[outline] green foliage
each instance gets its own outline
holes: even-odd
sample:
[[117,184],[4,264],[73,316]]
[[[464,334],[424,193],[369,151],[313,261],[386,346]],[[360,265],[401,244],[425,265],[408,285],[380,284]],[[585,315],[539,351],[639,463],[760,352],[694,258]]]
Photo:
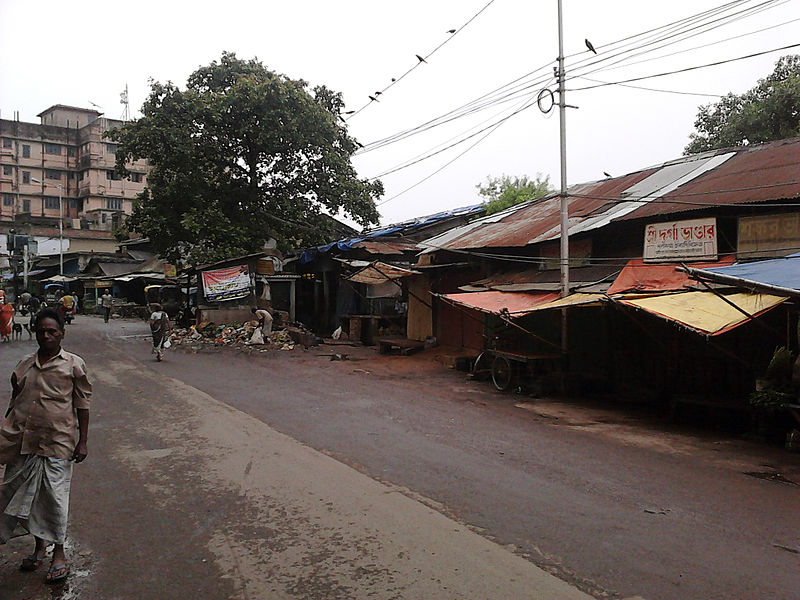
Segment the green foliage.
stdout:
[[794,361],[792,351],[783,346],[776,349],[766,371],[766,378],[772,381],[782,382],[791,380]]
[[223,53],[221,59],[190,74],[185,91],[170,83],[151,82],[151,92],[142,108],[143,117],[106,134],[118,142],[117,170],[125,174],[125,163],[146,157],[151,166],[147,187],[136,201],[125,228],[150,238],[159,254],[171,262],[195,265],[258,251],[268,237],[275,237],[284,248],[327,242],[332,220],[322,211],[337,215],[340,211],[364,227],[379,222],[375,201],[383,192],[382,183],[358,179],[350,160],[358,145],[338,119],[343,105],[341,95],[321,86],[308,90],[308,83],[268,70],[259,60],[241,60],[231,53]]
[[750,394],[748,398],[751,406],[757,410],[761,411],[768,414],[773,414],[781,411],[794,400],[794,394],[774,389],[765,389],[763,390],[755,391]]
[[777,347],[766,370],[766,385],[764,389],[754,391],[749,396],[749,402],[755,409],[768,414],[772,414],[780,411],[794,401],[796,395],[791,381],[794,358],[792,351],[785,347]]
[[783,139],[800,135],[800,55],[791,55],[779,58],[772,74],[760,80],[755,87],[741,95],[730,93],[715,103],[700,107],[694,124],[696,131],[690,135],[690,143],[683,153],[688,154],[715,149],[745,145]]
[[553,191],[550,185],[549,176],[542,177],[542,173],[537,173],[535,179],[531,180],[527,176],[513,177],[504,174],[499,177],[487,176],[486,183],[477,185],[478,192],[487,202],[487,215],[495,213],[525,201],[543,196]]

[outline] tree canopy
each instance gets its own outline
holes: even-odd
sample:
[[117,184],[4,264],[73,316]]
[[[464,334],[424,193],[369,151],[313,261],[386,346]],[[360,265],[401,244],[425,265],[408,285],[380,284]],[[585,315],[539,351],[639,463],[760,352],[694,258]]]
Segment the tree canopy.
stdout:
[[525,201],[545,195],[552,191],[549,176],[543,176],[538,172],[536,176],[532,181],[528,176],[516,176],[512,177],[504,174],[499,177],[487,176],[485,183],[476,185],[478,192],[487,202],[487,214],[492,214]]
[[151,167],[146,188],[136,201],[125,228],[149,237],[160,255],[172,261],[195,265],[260,250],[266,239],[274,236],[282,247],[296,247],[328,241],[332,220],[326,214],[344,214],[364,227],[379,222],[375,201],[383,192],[382,183],[359,179],[350,161],[358,143],[348,134],[339,114],[343,106],[342,96],[321,85],[310,90],[307,83],[269,70],[258,60],[241,60],[231,53],[223,53],[221,59],[192,72],[183,91],[171,83],[151,82],[150,94],[142,108],[143,117],[107,134],[120,144],[116,157],[117,170],[126,175],[125,164],[146,157]]
[[683,153],[688,154],[715,149],[753,144],[788,138],[800,135],[800,54],[781,57],[777,62],[773,73],[758,82],[756,86],[741,95],[730,93],[717,102],[700,107],[694,125],[696,131],[690,135],[690,143]]

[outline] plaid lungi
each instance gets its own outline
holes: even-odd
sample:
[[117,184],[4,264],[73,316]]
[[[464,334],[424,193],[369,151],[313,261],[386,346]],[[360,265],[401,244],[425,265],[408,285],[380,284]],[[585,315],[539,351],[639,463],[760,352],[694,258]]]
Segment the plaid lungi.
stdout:
[[6,466],[3,482],[0,488],[0,544],[5,543],[10,538],[29,533],[50,543],[64,544],[68,518],[69,496],[73,464],[69,459],[45,457],[34,455],[22,455],[13,463]]

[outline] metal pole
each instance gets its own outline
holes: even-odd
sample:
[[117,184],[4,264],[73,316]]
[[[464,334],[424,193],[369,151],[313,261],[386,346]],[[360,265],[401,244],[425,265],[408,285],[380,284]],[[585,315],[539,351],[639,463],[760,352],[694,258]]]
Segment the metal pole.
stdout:
[[60,275],[64,275],[63,260],[63,215],[62,192],[62,185],[58,184],[59,196],[59,253]]
[[[566,109],[564,59],[563,44],[563,27],[562,0],[558,0],[558,82],[559,104],[560,138],[560,268],[561,296],[566,297],[569,293],[569,256],[567,178],[566,137]],[[562,309],[562,351],[567,352],[567,310]]]
[[28,285],[29,263],[29,251],[27,243],[23,248],[23,283],[24,291],[27,292],[28,290]]

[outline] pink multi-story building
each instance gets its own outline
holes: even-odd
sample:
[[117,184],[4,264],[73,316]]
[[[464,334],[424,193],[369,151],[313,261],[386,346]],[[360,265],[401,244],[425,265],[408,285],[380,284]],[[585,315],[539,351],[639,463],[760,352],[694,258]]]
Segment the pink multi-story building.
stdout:
[[122,125],[122,121],[104,118],[99,111],[60,105],[55,105],[39,114],[40,124],[0,119],[0,229],[21,225],[58,227],[60,190],[62,201],[64,238],[70,238],[71,230],[80,229],[113,232],[131,211],[133,199],[145,186],[148,169],[146,160],[140,160],[127,166],[132,173],[131,179],[123,179],[114,171],[117,145],[102,136],[106,131]]

